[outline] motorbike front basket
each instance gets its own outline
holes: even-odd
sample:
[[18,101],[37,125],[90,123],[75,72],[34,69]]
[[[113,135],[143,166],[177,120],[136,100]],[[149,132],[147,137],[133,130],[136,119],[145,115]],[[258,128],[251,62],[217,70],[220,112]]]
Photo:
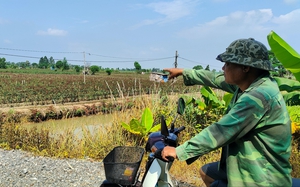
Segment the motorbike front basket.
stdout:
[[143,148],[139,147],[123,146],[118,146],[120,147],[115,147],[103,160],[106,178],[109,182],[118,184],[123,185],[131,185],[135,183],[136,181],[136,176],[138,172],[144,153],[145,152]]

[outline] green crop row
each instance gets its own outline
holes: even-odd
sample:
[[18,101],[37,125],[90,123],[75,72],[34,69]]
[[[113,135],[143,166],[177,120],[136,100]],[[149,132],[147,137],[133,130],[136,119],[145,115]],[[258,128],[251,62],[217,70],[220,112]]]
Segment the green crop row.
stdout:
[[97,100],[147,94],[152,94],[164,92],[165,93],[173,93],[191,92],[195,87],[191,88],[183,86],[182,79],[178,79],[176,83],[162,83],[154,82],[149,80],[149,74],[123,73],[109,75],[105,74],[83,76],[83,75],[51,74],[41,74],[1,73],[0,92],[0,106],[5,107],[12,107],[21,105],[35,105],[58,104],[62,104],[72,102],[77,102]]

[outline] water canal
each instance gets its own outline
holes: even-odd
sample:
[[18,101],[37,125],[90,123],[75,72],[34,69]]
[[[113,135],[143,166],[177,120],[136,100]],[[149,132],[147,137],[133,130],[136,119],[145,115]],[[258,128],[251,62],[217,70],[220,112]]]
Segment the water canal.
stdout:
[[37,123],[31,123],[23,124],[22,126],[28,129],[31,129],[36,127],[38,131],[39,130],[44,129],[49,130],[50,134],[54,136],[58,135],[63,134],[67,132],[73,131],[75,136],[80,139],[83,135],[83,130],[88,130],[91,135],[97,131],[103,129],[104,126],[111,125],[113,120],[113,114],[107,114],[103,115],[95,115],[79,117],[66,119],[58,120],[51,120],[43,122]]

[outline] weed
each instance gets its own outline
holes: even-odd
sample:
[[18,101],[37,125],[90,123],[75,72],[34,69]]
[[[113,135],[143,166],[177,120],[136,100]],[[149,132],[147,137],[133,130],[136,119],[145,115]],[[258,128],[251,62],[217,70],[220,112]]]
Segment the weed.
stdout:
[[[79,132],[72,123],[66,125],[68,128],[59,133],[54,134],[53,129],[39,128],[23,128],[21,117],[16,117],[17,120],[6,120],[7,116],[1,117],[0,147],[7,149],[21,149],[32,152],[38,155],[61,158],[88,158],[96,160],[102,160],[115,146],[145,146],[145,140],[140,137],[125,131],[122,127],[122,122],[128,122],[133,118],[140,119],[145,108],[149,107],[153,113],[154,125],[160,123],[159,116],[163,114],[168,119],[173,119],[176,113],[176,102],[180,95],[167,96],[160,94],[144,97],[139,96],[128,99],[120,105],[119,111],[112,113],[112,117],[111,124],[107,125],[103,125],[91,130],[89,127],[82,125]],[[220,150],[216,150],[201,157],[192,164],[188,165],[184,162],[176,161],[170,171],[172,176],[181,181],[185,181],[196,186],[203,186],[202,181],[200,178],[199,170],[201,166],[207,163],[219,160],[220,156]],[[81,113],[87,112],[91,114],[96,114],[95,110],[103,110],[103,108],[92,105],[91,107],[86,107],[86,111],[75,107],[71,110],[64,111],[63,114],[58,114],[54,108],[48,108],[49,117],[57,118],[58,115],[69,116],[73,117],[77,115],[76,112]],[[187,127],[180,135],[180,144],[197,134],[195,127],[187,122],[184,116],[179,116],[175,125]],[[293,168],[292,177],[299,177],[300,170],[299,168],[300,156],[298,144],[299,137],[294,137],[291,160]],[[44,118],[43,111],[33,110],[31,116],[33,116],[34,122]],[[11,111],[10,116],[21,116],[21,115]],[[143,169],[147,155],[145,154],[141,168]],[[113,104],[104,106],[107,107],[116,106]],[[80,137],[77,133],[81,133]]]

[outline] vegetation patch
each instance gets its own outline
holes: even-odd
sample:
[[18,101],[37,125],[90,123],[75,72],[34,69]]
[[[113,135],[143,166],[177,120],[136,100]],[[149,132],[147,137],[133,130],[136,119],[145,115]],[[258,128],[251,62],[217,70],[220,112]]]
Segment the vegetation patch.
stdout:
[[[82,138],[77,138],[74,134],[74,127],[71,123],[68,129],[61,133],[53,136],[50,129],[43,128],[39,129],[34,128],[29,130],[22,127],[22,122],[8,121],[2,125],[0,142],[1,147],[7,149],[20,149],[32,152],[38,155],[61,158],[87,158],[100,161],[111,151],[113,147],[120,146],[139,146],[144,147],[146,142],[145,135],[137,133],[132,133],[128,130],[122,127],[123,123],[129,124],[132,119],[136,119],[138,123],[142,123],[142,116],[146,117],[146,113],[151,111],[153,122],[153,127],[160,123],[160,116],[164,115],[169,123],[176,113],[176,100],[183,95],[165,96],[153,95],[149,98],[139,97],[129,99],[127,103],[120,105],[121,110],[112,114],[113,117],[111,125],[103,126],[95,132],[91,133],[86,126],[82,126]],[[191,165],[186,165],[186,162],[175,161],[171,171],[171,175],[182,181],[188,182],[194,185],[199,186],[203,185],[199,175],[199,170],[202,165],[210,162],[219,160],[220,156],[220,150],[217,150],[201,157]],[[191,123],[193,120],[187,121],[185,117],[194,115],[196,111],[186,110],[183,116],[179,116],[176,123],[187,127],[181,134],[179,143],[182,143],[195,135],[201,130]],[[300,156],[298,144],[293,143],[291,162],[293,166],[293,177],[299,177],[299,166]],[[49,113],[55,118],[59,115],[54,108],[48,108]],[[84,112],[81,108],[74,108],[72,112],[78,111]],[[208,120],[203,122],[207,127],[212,121]],[[144,170],[144,164],[147,158],[146,154],[141,167]],[[95,106],[90,106],[88,109],[93,113]],[[128,102],[130,104],[130,110],[126,110]]]

